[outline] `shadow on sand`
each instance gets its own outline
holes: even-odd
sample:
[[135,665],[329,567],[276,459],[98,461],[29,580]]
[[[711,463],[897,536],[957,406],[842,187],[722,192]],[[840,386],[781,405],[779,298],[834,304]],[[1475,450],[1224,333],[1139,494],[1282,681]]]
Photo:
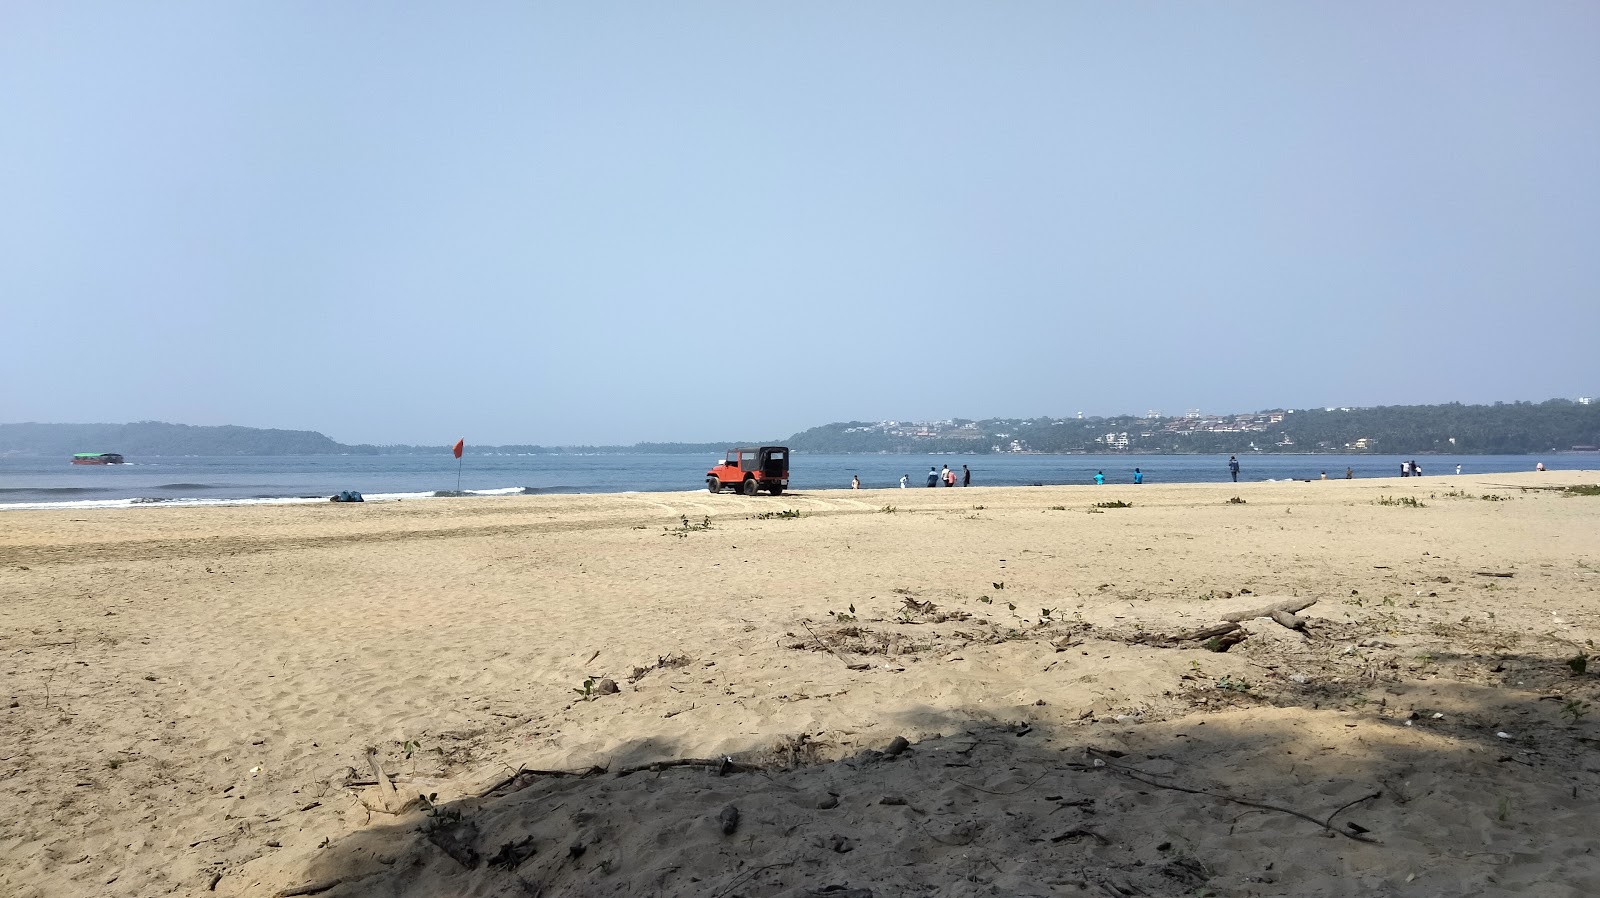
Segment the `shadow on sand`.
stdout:
[[511,775],[485,794],[387,816],[319,851],[292,894],[427,896],[732,896],[1183,895],[1600,894],[1600,859],[1593,854],[1591,810],[1600,771],[1588,725],[1568,725],[1555,703],[1498,688],[1456,685],[1394,694],[1383,706],[1329,708],[1327,692],[1270,697],[1225,688],[1230,704],[1151,723],[1105,716],[1078,721],[1014,720],[925,712],[885,714],[884,725],[940,734],[911,744],[900,740],[842,757],[807,736],[787,737],[739,755],[684,761],[684,747],[653,739],[618,746],[613,758],[661,759],[661,765]]

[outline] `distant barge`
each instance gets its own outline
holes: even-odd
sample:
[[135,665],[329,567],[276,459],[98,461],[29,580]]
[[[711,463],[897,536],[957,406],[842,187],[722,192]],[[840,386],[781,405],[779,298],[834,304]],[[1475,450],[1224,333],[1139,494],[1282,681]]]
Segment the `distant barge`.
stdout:
[[71,464],[80,465],[100,465],[121,464],[125,463],[123,456],[115,453],[78,453],[73,456]]

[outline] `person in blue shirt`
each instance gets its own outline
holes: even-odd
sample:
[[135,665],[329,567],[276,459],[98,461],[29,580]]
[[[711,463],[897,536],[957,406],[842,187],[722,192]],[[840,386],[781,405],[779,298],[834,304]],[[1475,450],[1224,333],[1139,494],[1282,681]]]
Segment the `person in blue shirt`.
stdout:
[[930,465],[930,471],[927,477],[927,486],[931,488],[937,486],[939,475],[938,469]]
[[1133,476],[1133,482],[1136,484],[1142,484],[1143,476],[1140,469],[1136,467]]
[[1105,482],[1103,471],[1098,471],[1094,477],[1094,482],[1098,485],[1103,485]]

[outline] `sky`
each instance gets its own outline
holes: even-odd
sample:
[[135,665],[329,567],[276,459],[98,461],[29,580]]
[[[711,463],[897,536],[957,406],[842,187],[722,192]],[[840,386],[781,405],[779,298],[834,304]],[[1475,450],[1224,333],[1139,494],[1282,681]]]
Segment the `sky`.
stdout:
[[611,444],[777,438],[833,421],[1251,411],[1265,408],[1530,400],[1600,394],[1600,3],[1434,2],[592,3],[158,2],[0,3],[0,422],[112,423],[144,420],[316,430],[344,443]]

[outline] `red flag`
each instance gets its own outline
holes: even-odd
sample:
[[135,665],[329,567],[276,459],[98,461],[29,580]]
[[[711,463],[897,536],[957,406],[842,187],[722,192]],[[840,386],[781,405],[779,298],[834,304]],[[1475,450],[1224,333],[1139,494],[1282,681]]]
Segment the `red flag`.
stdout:
[[454,456],[458,459],[462,457],[464,449],[464,438],[459,440],[454,444],[453,451]]

